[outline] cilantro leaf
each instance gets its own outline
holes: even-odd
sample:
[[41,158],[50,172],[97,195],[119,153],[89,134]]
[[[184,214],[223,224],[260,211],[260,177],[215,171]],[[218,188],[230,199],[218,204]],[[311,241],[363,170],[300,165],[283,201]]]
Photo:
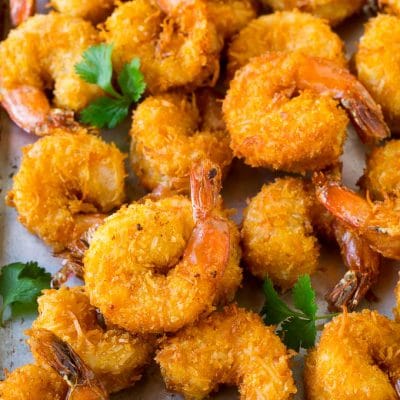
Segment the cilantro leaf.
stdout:
[[36,305],[36,300],[43,289],[50,287],[51,274],[47,272],[35,262],[30,262],[26,263],[17,262],[5,266],[1,268],[0,283],[0,291],[3,301],[2,307],[0,309],[0,324],[3,324],[3,314],[6,307],[10,306],[12,311],[17,308],[21,311],[25,310],[27,311],[32,309],[32,307]]
[[124,95],[128,97],[135,102],[136,102],[140,99],[146,88],[146,84],[144,80],[144,76],[140,70],[140,58],[133,58],[130,63],[124,65],[123,69],[119,75],[118,80],[119,85]]
[[264,282],[263,289],[265,296],[265,304],[262,311],[262,314],[265,322],[270,325],[278,324],[284,320],[292,316],[293,312],[279,297],[279,296],[275,290],[272,282],[268,277]]
[[282,339],[285,344],[290,348],[296,351],[299,351],[300,347],[307,349],[314,346],[316,335],[317,330],[316,329],[315,320],[303,319],[296,317],[292,317],[282,322],[280,330],[278,330],[278,334]]
[[75,65],[75,71],[82,79],[89,83],[98,85],[100,87],[107,93],[115,97],[120,97],[113,87],[111,82],[113,69],[112,66],[112,62],[111,58],[113,47],[112,45],[102,43],[102,44],[91,46],[82,55],[83,60]]
[[293,301],[295,307],[300,310],[307,316],[311,319],[315,319],[317,311],[317,307],[315,293],[312,287],[310,278],[307,274],[298,278],[298,280],[294,286],[292,291]]
[[95,100],[80,113],[80,120],[84,123],[93,125],[99,128],[106,128],[111,129],[115,127],[126,118],[129,112],[130,101],[125,98],[115,99],[106,97],[102,97]]

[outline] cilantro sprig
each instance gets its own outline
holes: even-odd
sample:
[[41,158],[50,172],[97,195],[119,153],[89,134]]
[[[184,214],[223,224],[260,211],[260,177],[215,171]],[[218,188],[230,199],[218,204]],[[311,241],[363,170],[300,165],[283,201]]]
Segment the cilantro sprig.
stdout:
[[21,313],[30,312],[37,309],[36,299],[40,294],[42,290],[50,287],[51,274],[47,272],[35,262],[31,262],[25,263],[17,262],[5,266],[0,269],[0,293],[3,301],[0,310],[0,325],[4,326],[4,312],[8,306],[11,308],[12,313]]
[[112,59],[113,46],[110,44],[100,44],[89,47],[83,54],[82,61],[75,65],[75,72],[85,81],[98,86],[103,89],[108,96],[99,98],[90,103],[86,108],[81,111],[80,118],[82,122],[101,128],[106,128],[111,129],[115,127],[127,117],[132,104],[138,102],[146,89],[146,85],[143,74],[140,70],[140,59],[135,58],[125,65],[119,74],[117,80],[121,93],[114,88],[112,81],[113,76]]
[[267,325],[277,325],[277,333],[288,347],[296,351],[302,348],[307,349],[314,346],[317,332],[317,320],[330,318],[336,314],[317,316],[318,307],[317,306],[315,292],[311,284],[311,280],[308,275],[300,276],[292,291],[292,299],[295,310],[288,306],[279,296],[275,290],[272,281],[268,278],[264,281],[263,289],[265,296],[265,303],[261,313],[263,317],[264,321]]

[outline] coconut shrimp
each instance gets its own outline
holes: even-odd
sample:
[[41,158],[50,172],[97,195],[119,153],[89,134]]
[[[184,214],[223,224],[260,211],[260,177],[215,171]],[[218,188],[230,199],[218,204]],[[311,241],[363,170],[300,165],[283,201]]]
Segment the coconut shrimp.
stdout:
[[346,70],[329,61],[295,53],[269,53],[253,59],[236,73],[223,104],[224,118],[231,137],[231,146],[235,156],[244,159],[245,163],[255,167],[260,166],[292,172],[302,172],[323,168],[336,163],[342,152],[348,121],[345,111],[338,107],[338,101],[346,109],[363,142],[373,142],[388,137],[390,133],[383,119],[382,112],[363,86]]
[[261,190],[249,203],[245,211],[241,234],[245,261],[252,274],[263,279],[269,276],[274,283],[285,289],[292,286],[297,280],[299,276],[315,272],[318,266],[319,246],[313,231],[311,216],[311,210],[314,203],[314,199],[307,190],[305,183],[302,179],[294,178],[277,179],[274,183],[264,186]]
[[50,331],[70,345],[83,361],[96,375],[103,384],[108,393],[116,392],[130,386],[140,379],[142,369],[150,360],[154,344],[152,338],[147,338],[135,336],[115,327],[108,326],[94,307],[90,305],[88,296],[83,287],[77,287],[71,288],[63,287],[58,290],[46,290],[38,300],[39,310],[39,317],[33,322],[31,333],[39,329],[45,329]]
[[132,167],[141,182],[147,189],[152,190],[160,186],[177,189],[184,192],[189,192],[189,174],[192,163],[207,157],[220,166],[223,172],[227,170],[232,160],[233,156],[229,146],[229,136],[225,129],[221,113],[221,102],[209,91],[203,92],[187,95],[182,92],[169,93],[147,98],[139,105],[134,113],[133,122],[130,134],[132,139],[131,146],[131,159]]
[[[47,134],[52,127],[63,127],[74,126],[73,117],[73,112],[81,110],[93,99],[99,96],[102,92],[97,86],[86,83],[78,77],[74,69],[75,64],[80,61],[82,53],[89,47],[99,41],[97,30],[88,22],[81,19],[55,13],[51,13],[47,15],[37,15],[31,18],[19,27],[11,31],[7,39],[0,44],[0,101],[12,120],[20,127],[26,131],[39,135]],[[54,98],[51,105],[45,93],[45,89],[53,89]]]
[[59,130],[53,135],[44,137],[33,144],[23,148],[23,155],[20,168],[14,177],[12,190],[7,194],[7,204],[17,209],[20,222],[31,232],[37,235],[57,252],[66,248],[96,221],[98,213],[104,214],[121,205],[124,199],[124,181],[125,177],[124,162],[124,155],[112,144],[105,143],[98,137],[87,133],[85,129],[81,128],[73,134]]
[[316,176],[315,181],[317,185],[316,191],[318,199],[327,209],[349,229],[352,230],[359,236],[374,250],[378,252],[387,258],[400,259],[400,225],[399,221],[400,213],[400,202],[396,199],[389,198],[382,201],[377,201],[373,203],[352,191],[342,186],[337,181],[331,181],[321,173]]
[[344,53],[344,47],[343,43],[337,34],[332,31],[326,21],[306,13],[302,13],[296,10],[285,12],[278,12],[268,15],[264,15],[250,22],[232,41],[228,50],[228,74],[232,77],[237,70],[242,67],[253,57],[259,56],[269,51],[302,51],[311,56],[323,58],[333,61],[339,66],[344,67],[347,65]]
[[68,386],[62,377],[52,370],[35,364],[28,364],[17,369],[10,373],[6,373],[5,381],[0,381],[0,398],[3,400],[65,400],[68,392]]
[[366,3],[366,0],[350,0],[352,1],[344,0],[261,0],[262,3],[273,8],[276,11],[280,11],[298,9],[304,12],[310,13],[326,20],[332,25],[336,25],[357,12],[361,10]]
[[325,326],[319,343],[315,349],[311,351],[307,358],[304,376],[308,400],[397,400],[400,395],[400,324],[394,322],[374,311],[365,310],[360,313],[343,313]]
[[103,36],[107,43],[113,43],[113,64],[117,71],[121,71],[125,63],[130,62],[132,58],[137,57],[141,58],[141,69],[143,73],[149,90],[152,94],[176,87],[188,86],[193,87],[208,84],[214,84],[219,75],[219,55],[223,42],[214,25],[208,16],[206,4],[200,0],[196,0],[174,10],[168,14],[163,13],[159,7],[149,0],[134,0],[119,5],[105,22]]
[[357,71],[359,80],[364,84],[374,98],[382,107],[386,119],[391,129],[395,133],[400,133],[400,96],[399,92],[400,82],[399,76],[400,72],[400,56],[397,50],[398,42],[400,38],[400,18],[396,16],[386,15],[380,15],[369,20],[365,27],[365,34],[361,37],[355,58]]
[[237,234],[225,215],[218,208],[218,193],[220,189],[220,169],[207,160],[193,167],[191,174],[191,189],[193,217],[182,196],[165,197],[158,201],[147,200],[123,208],[106,220],[95,233],[84,258],[84,274],[85,282],[92,304],[98,307],[107,320],[132,332],[152,333],[176,331],[183,326],[196,320],[200,315],[211,310],[214,303],[221,299],[225,279],[237,288],[241,275],[237,266],[240,256],[238,250],[233,250],[232,245],[237,246]]
[[40,329],[30,332],[29,344],[34,355],[40,364],[51,368],[65,380],[68,384],[69,390],[65,399],[68,400],[108,400],[109,398],[104,386],[90,368],[88,368],[79,356],[68,343],[64,342],[51,332],[44,329]]
[[[208,13],[212,21],[216,26],[218,33],[226,39],[230,38],[236,33],[243,28],[253,19],[257,17],[257,6],[255,1],[251,0],[205,0]],[[164,12],[169,13],[174,10],[187,4],[187,0],[157,0],[157,3]]]
[[398,0],[378,0],[378,5],[381,10],[390,14],[399,15],[400,15],[400,1]]
[[156,356],[156,361],[160,365],[162,374],[168,388],[184,394],[185,398],[196,399],[204,398],[213,391],[217,390],[219,384],[224,384],[238,386],[241,399],[290,399],[296,390],[289,364],[289,359],[291,355],[275,333],[273,327],[266,326],[257,314],[232,305],[219,312],[215,312],[207,318],[200,321],[196,324],[186,327],[174,336],[165,340]]

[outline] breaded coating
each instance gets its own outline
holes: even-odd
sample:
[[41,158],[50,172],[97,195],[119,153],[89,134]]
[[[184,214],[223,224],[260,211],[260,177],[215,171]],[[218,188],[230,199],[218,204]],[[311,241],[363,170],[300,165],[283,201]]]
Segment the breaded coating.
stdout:
[[303,90],[293,97],[293,93],[296,89],[296,75],[301,63],[306,63],[307,60],[302,61],[297,54],[269,53],[262,56],[254,58],[235,75],[223,104],[224,118],[231,137],[231,147],[236,157],[243,158],[246,164],[255,167],[265,167],[293,172],[303,172],[323,168],[337,162],[342,150],[348,119],[345,112],[338,107],[338,102],[327,95],[323,96],[310,89]]
[[53,8],[61,13],[73,16],[82,18],[90,21],[96,23],[106,20],[105,19],[111,12],[115,4],[115,0],[88,0],[84,1],[80,0],[51,0],[50,4]]
[[222,170],[226,172],[233,158],[232,152],[229,146],[229,136],[225,128],[221,113],[221,102],[209,91],[203,91],[190,95],[186,95],[182,92],[178,92],[149,97],[140,104],[134,113],[132,127],[130,133],[132,139],[131,146],[131,165],[140,181],[147,189],[152,190],[160,186],[178,189],[185,192],[189,192],[189,172],[193,163],[204,158],[208,158],[219,165]]
[[362,177],[360,185],[372,195],[374,199],[384,200],[387,197],[400,197],[400,172],[399,168],[400,152],[400,140],[393,140],[386,142],[382,147],[375,147],[368,156],[363,178]]
[[72,347],[103,384],[109,393],[116,392],[132,385],[140,378],[143,367],[150,362],[152,352],[154,348],[154,342],[153,338],[147,338],[134,336],[116,327],[108,326],[104,323],[99,322],[100,316],[94,307],[90,305],[88,296],[85,291],[84,287],[77,287],[71,288],[63,287],[58,290],[45,290],[42,296],[38,298],[39,310],[39,315],[32,325],[32,330],[43,329],[49,330]]
[[141,203],[135,203],[121,209],[106,220],[95,233],[84,258],[85,280],[92,304],[99,308],[107,320],[134,332],[155,332],[174,331],[195,320],[204,312],[209,312],[214,303],[231,301],[241,281],[239,234],[233,222],[228,220],[219,206],[203,221],[202,217],[194,222],[189,200],[185,197],[176,195],[155,201],[148,199]]
[[264,186],[258,194],[251,199],[245,211],[241,233],[244,260],[252,274],[263,279],[269,276],[274,283],[285,289],[293,285],[301,275],[310,274],[316,271],[318,265],[319,251],[318,243],[313,231],[311,215],[314,204],[314,198],[307,190],[304,180],[297,178],[283,178]]
[[85,107],[91,100],[103,93],[97,86],[86,83],[77,75],[74,68],[75,64],[81,60],[82,53],[89,47],[99,42],[99,35],[95,28],[88,22],[78,18],[52,12],[47,15],[36,15],[30,18],[24,23],[10,32],[6,40],[0,43],[0,99],[14,121],[23,128],[37,134],[40,126],[46,123],[50,113],[50,105],[44,89],[51,89],[54,96],[52,102],[54,106],[63,109],[78,111]]
[[397,322],[400,322],[400,283],[399,281],[395,289],[396,305],[394,309],[393,310],[394,315]]
[[260,317],[255,313],[239,308],[235,305],[231,305],[220,312],[215,312],[205,319],[178,332],[175,336],[165,339],[156,357],[166,384],[169,389],[182,393],[186,399],[201,399],[217,389],[219,384],[224,384],[238,386],[241,400],[253,400],[260,399],[279,400],[290,399],[296,390],[289,365],[290,354],[274,332],[274,327],[265,326]]
[[68,386],[64,380],[57,374],[50,369],[39,366],[35,364],[28,364],[15,370],[11,373],[6,374],[6,377],[4,381],[0,381],[0,398],[3,400],[65,400],[68,390]]
[[400,325],[379,314],[375,311],[364,310],[359,313],[344,313],[335,318],[329,324],[325,325],[320,341],[316,348],[310,352],[307,358],[304,376],[308,400],[394,400],[398,399],[394,385],[399,385],[400,373]]
[[347,63],[344,53],[344,47],[343,43],[337,34],[332,31],[326,21],[303,12],[296,11],[278,12],[268,15],[264,15],[250,22],[232,41],[228,50],[228,73],[232,77],[237,70],[246,64],[253,57],[259,56],[268,51],[302,51],[311,56],[319,57],[328,59],[336,63],[340,66],[345,67]]
[[33,144],[24,147],[20,168],[14,177],[12,190],[7,194],[8,205],[15,207],[19,215],[19,221],[31,232],[37,235],[56,251],[61,251],[70,243],[81,235],[88,227],[94,213],[106,213],[121,205],[124,199],[124,181],[125,177],[124,162],[124,155],[117,149],[115,145],[106,143],[94,135],[88,133],[82,128],[73,134],[60,130],[52,135],[43,137]]
[[392,131],[396,133],[400,133],[400,54],[398,50],[398,45],[400,38],[400,18],[396,16],[382,14],[374,18],[369,19],[365,27],[364,35],[361,37],[355,58],[357,71],[359,80],[364,84],[374,98],[382,107],[386,119]]
[[276,11],[291,10],[296,9],[313,14],[328,21],[332,25],[336,25],[357,12],[366,4],[366,0],[290,0],[261,0],[262,3],[273,8]]
[[379,6],[384,12],[396,15],[400,15],[400,1],[398,0],[378,0],[378,4]]
[[179,7],[167,15],[163,13],[159,7],[149,0],[133,0],[119,5],[105,23],[103,37],[107,43],[113,43],[113,64],[117,71],[121,71],[124,64],[131,61],[135,57],[139,57],[141,61],[141,69],[143,73],[149,90],[152,94],[164,91],[170,88],[184,86],[194,87],[209,83],[215,83],[219,73],[219,55],[223,42],[208,14],[206,4],[200,0],[195,0]]

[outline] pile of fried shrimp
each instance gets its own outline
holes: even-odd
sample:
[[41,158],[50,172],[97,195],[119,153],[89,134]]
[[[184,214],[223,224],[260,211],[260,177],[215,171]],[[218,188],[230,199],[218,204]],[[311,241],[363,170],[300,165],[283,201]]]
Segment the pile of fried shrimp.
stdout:
[[[388,260],[400,261],[400,137],[400,0],[376,0],[372,6],[368,0],[50,0],[47,14],[39,14],[34,0],[9,0],[9,17],[13,27],[0,44],[0,102],[11,123],[32,143],[20,148],[20,162],[4,199],[22,226],[60,260],[60,269],[52,275],[51,288],[43,290],[37,300],[38,313],[25,334],[33,362],[5,372],[0,385],[0,400],[105,400],[137,384],[157,367],[168,391],[195,400],[214,396],[223,386],[234,386],[243,400],[291,400],[303,394],[306,400],[400,400],[400,283],[388,289],[394,315],[380,315],[374,289],[380,278],[388,273]],[[309,275],[314,283],[331,274],[320,258],[327,250],[341,259],[342,275],[319,298],[319,305],[331,314],[322,321],[314,347],[297,352],[288,347],[277,326],[267,325],[263,316],[274,311],[268,302],[261,308],[242,306],[256,303],[264,280],[269,279],[284,298],[302,276]],[[81,111],[107,94],[96,84],[85,81],[75,68],[89,48],[102,44],[112,45],[112,68],[118,74],[136,57],[147,88],[139,102],[132,106],[127,125],[105,135],[96,127],[81,122]],[[356,177],[358,190],[347,187],[343,178],[347,158],[342,159],[350,127],[355,131],[353,139],[366,149],[364,173]],[[229,207],[229,193],[222,190],[227,180],[231,191],[244,185],[239,180],[262,171],[274,172],[276,179],[266,180],[247,198],[241,192],[241,200],[247,204],[241,214]],[[350,59],[337,27],[345,23],[349,29],[357,18],[366,26]],[[298,378],[298,359],[302,361],[302,376]]]

